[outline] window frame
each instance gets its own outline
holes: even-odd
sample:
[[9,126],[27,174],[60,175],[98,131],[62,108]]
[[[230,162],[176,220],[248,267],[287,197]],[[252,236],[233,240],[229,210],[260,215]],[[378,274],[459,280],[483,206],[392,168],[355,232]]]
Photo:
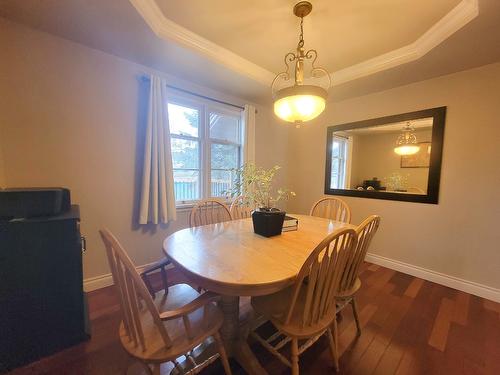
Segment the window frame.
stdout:
[[[199,184],[199,199],[191,200],[176,200],[176,208],[190,208],[197,202],[204,199],[223,199],[225,198],[212,196],[211,177],[212,168],[211,165],[211,154],[212,144],[219,144],[230,145],[238,147],[238,166],[243,165],[244,133],[242,119],[242,109],[232,107],[205,99],[199,98],[194,98],[190,95],[186,94],[174,94],[170,93],[167,97],[167,112],[168,110],[168,104],[172,104],[190,108],[197,110],[199,115],[198,132],[198,137],[174,134],[170,133],[170,138],[183,139],[198,142],[198,151],[199,169],[181,168],[173,168],[173,170],[198,170],[200,175]],[[239,143],[210,137],[210,113],[217,113],[223,115],[234,117],[238,120],[238,127]],[[223,169],[214,169],[217,170],[225,170]]]
[[[237,168],[243,164],[243,136],[241,116],[241,111],[233,110],[229,110],[221,106],[213,105],[209,105],[206,114],[207,142],[208,154],[206,160],[208,164],[206,170],[210,173],[206,173],[207,180],[206,185],[208,189],[208,197],[218,199],[222,197],[216,197],[212,195],[211,172],[215,170],[227,171],[229,169],[212,168],[211,164],[212,158],[212,145],[217,144],[235,146],[238,148],[238,153]],[[239,143],[212,137],[210,135],[210,113],[217,113],[223,115],[234,117],[238,119],[238,125]]]
[[333,180],[333,174],[331,174],[330,181],[330,189],[345,189],[346,185],[348,169],[347,161],[350,146],[349,143],[349,138],[333,134],[330,141],[332,144],[332,152],[333,150],[333,143],[335,140],[341,144],[341,148],[339,148],[339,157],[333,157],[333,151],[330,155],[330,165],[333,165],[333,160],[335,159],[339,160],[339,171],[337,181],[338,187],[332,187],[331,184]]

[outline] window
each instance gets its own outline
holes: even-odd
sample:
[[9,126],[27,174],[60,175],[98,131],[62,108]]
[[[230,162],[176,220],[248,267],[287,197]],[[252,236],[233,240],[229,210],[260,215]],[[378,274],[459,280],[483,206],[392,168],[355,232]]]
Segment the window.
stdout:
[[234,173],[231,169],[238,168],[242,163],[242,129],[240,116],[242,112],[220,105],[214,105],[201,100],[187,100],[183,98],[171,98],[168,103],[168,108],[174,176],[175,197],[178,204],[186,204],[200,199],[224,196],[224,192],[233,187]]
[[342,189],[346,188],[346,182],[348,146],[349,139],[335,135],[332,137],[331,168],[330,189]]

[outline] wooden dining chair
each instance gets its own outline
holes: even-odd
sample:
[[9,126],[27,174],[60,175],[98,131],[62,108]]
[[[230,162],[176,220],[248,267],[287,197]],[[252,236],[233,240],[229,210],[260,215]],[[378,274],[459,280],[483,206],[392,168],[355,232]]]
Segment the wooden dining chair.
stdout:
[[342,222],[350,223],[351,217],[351,212],[349,207],[346,202],[338,198],[330,197],[326,197],[321,199],[314,203],[310,211],[310,216],[320,217]]
[[254,208],[249,205],[248,202],[245,201],[245,197],[240,195],[234,199],[230,207],[230,213],[233,220],[240,219],[248,218],[251,217],[251,214]]
[[[259,342],[287,366],[292,368],[292,375],[299,375],[299,355],[309,347],[320,337],[326,333],[328,337],[331,355],[338,370],[336,318],[335,293],[338,289],[342,279],[342,272],[352,250],[356,245],[356,232],[352,229],[340,229],[326,237],[312,252],[303,265],[292,286],[271,295],[252,297],[251,303],[255,311],[271,321],[278,331],[269,337],[264,339],[254,330],[250,335]],[[280,351],[289,341],[291,345],[291,360],[285,357]],[[299,340],[306,340],[299,347]]]
[[339,312],[348,305],[351,305],[356,324],[358,337],[361,334],[361,330],[355,297],[356,292],[361,288],[361,282],[359,278],[360,268],[366,256],[368,249],[373,238],[378,229],[380,222],[380,217],[376,215],[372,215],[363,221],[356,229],[357,237],[357,245],[350,255],[344,269],[341,282],[338,290],[336,294],[337,312]]
[[[190,226],[192,227],[216,223],[231,220],[231,215],[229,210],[226,205],[216,200],[202,200],[194,206],[190,214]],[[150,265],[143,270],[140,275],[154,300],[155,297],[155,290],[150,279],[151,275],[159,270],[162,282],[163,290],[168,293],[167,267],[172,263],[165,257]]]
[[155,298],[155,290],[152,284],[150,279],[151,275],[159,270],[162,282],[162,286],[165,293],[168,293],[167,267],[172,263],[170,261],[166,256],[158,261],[151,264],[145,268],[141,271],[140,275],[146,286],[153,299]]
[[195,204],[190,213],[189,222],[191,227],[194,227],[206,225],[219,223],[232,220],[232,218],[228,207],[223,203],[215,199],[207,199],[199,201]]
[[[223,313],[212,303],[218,296],[210,291],[200,294],[187,284],[178,284],[170,286],[168,294],[159,295],[153,299],[127,254],[119,242],[108,230],[104,229],[99,232],[105,245],[109,264],[112,274],[114,283],[118,290],[122,319],[119,329],[120,342],[129,355],[138,360],[145,366],[150,374],[160,374],[160,363],[171,361],[178,369],[180,365],[176,359],[183,354],[194,366],[191,373],[197,373],[220,357],[225,371],[229,375],[231,371],[219,331],[223,322]],[[218,351],[202,363],[198,364],[192,354],[194,348],[205,341],[208,337],[213,337],[217,346]]]

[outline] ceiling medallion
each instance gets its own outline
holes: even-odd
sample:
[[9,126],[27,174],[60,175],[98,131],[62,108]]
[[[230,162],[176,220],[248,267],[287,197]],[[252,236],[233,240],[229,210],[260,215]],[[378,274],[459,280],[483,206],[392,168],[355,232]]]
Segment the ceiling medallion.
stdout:
[[[315,65],[318,55],[316,50],[312,49],[305,51],[304,47],[303,26],[303,18],[311,12],[312,8],[312,3],[305,1],[301,1],[295,5],[293,11],[296,16],[300,18],[300,28],[299,41],[297,46],[296,53],[290,52],[285,55],[284,61],[286,66],[286,70],[276,75],[271,85],[274,102],[274,111],[277,116],[285,121],[297,123],[297,128],[301,122],[309,121],[315,118],[324,111],[326,103],[327,91],[331,85],[331,77],[327,70],[321,67]],[[305,60],[312,60],[309,78],[304,78],[304,64]],[[291,76],[289,63],[295,63],[294,85],[290,85]]]
[[402,133],[398,137],[396,141],[396,147],[394,148],[394,152],[399,155],[412,155],[416,153],[420,150],[420,146],[418,144],[416,135],[413,133],[414,129],[408,121],[406,125],[402,130]]

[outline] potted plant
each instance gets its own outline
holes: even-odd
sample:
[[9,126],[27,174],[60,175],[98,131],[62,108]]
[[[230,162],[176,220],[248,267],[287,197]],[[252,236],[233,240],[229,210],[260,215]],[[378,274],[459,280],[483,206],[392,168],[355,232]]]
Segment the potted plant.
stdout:
[[276,173],[281,167],[277,165],[267,170],[252,163],[248,163],[235,170],[235,177],[232,189],[228,193],[232,198],[242,195],[243,203],[255,208],[252,214],[252,219],[254,228],[254,232],[265,237],[269,237],[281,234],[285,216],[285,212],[276,207],[278,203],[287,200],[291,197],[296,196],[294,192],[287,189],[273,189],[273,179]]

